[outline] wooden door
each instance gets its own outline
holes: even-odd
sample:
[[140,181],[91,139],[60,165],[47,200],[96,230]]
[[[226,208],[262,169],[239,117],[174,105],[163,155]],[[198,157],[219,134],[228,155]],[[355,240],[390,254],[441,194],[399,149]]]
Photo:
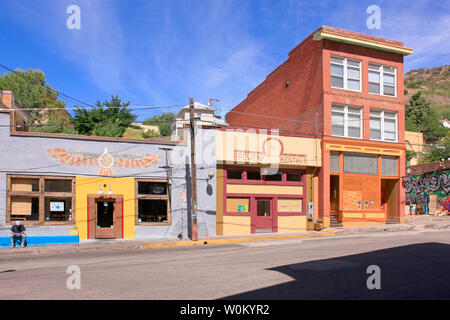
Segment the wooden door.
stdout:
[[252,219],[252,233],[265,232],[273,232],[273,227],[274,223],[273,219],[274,215],[273,208],[273,198],[256,198],[255,200],[256,204],[253,206]]

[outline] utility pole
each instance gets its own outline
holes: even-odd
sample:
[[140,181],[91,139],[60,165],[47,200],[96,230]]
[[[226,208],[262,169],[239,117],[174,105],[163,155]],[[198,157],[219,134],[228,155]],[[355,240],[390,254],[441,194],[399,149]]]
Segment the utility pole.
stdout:
[[191,174],[192,206],[191,204],[192,212],[192,241],[198,241],[198,235],[197,212],[197,184],[196,174],[195,151],[195,124],[194,99],[190,97],[189,101],[190,111],[190,127],[191,149]]

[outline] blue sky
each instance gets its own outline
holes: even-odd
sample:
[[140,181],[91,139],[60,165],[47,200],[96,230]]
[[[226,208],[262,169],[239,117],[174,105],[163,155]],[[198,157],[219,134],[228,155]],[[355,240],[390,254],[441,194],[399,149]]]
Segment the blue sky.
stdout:
[[[220,100],[215,108],[231,108],[237,104],[275,68],[287,59],[289,51],[320,26],[327,25],[405,42],[406,46],[414,49],[414,54],[405,58],[405,70],[444,65],[450,63],[450,0],[438,1],[371,1],[229,0],[146,0],[0,0],[0,40],[2,44],[0,63],[12,68],[41,69],[46,73],[48,83],[62,92],[91,104],[108,99],[113,93],[134,105],[154,106],[187,104],[190,96],[206,104],[211,96]],[[81,30],[69,30],[66,26],[67,15],[66,10],[69,5],[78,5],[81,10]],[[369,30],[366,25],[368,15],[365,10],[374,3],[381,8],[381,29]],[[141,120],[157,112],[177,109],[143,110],[136,112]]]

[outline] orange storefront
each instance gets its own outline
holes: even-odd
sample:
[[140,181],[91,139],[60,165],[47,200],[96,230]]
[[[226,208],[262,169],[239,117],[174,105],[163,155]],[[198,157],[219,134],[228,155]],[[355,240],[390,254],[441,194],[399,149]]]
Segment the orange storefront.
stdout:
[[288,135],[281,135],[276,131],[237,128],[233,129],[219,130],[217,134],[217,218],[216,229],[218,235],[235,235],[268,232],[285,233],[303,231],[311,227],[314,216],[314,207],[318,206],[317,188],[318,176],[314,177],[314,172],[318,172],[321,162],[320,139]]
[[327,136],[323,141],[323,164],[321,179],[322,196],[324,213],[323,217],[325,226],[341,225],[345,226],[373,224],[384,224],[388,222],[404,222],[404,189],[402,185],[400,172],[404,171],[404,144],[391,144],[362,141],[352,141]]

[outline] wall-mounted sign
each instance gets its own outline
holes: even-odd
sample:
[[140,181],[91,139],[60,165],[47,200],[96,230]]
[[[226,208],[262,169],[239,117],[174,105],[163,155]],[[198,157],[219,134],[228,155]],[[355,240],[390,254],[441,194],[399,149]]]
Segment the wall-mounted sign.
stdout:
[[237,207],[237,212],[248,212],[248,206],[245,204],[238,204]]
[[52,201],[51,203],[50,201],[50,211],[53,212],[64,212],[64,202],[56,202]]
[[312,202],[308,202],[308,219],[313,219],[314,217],[314,203]]
[[47,152],[54,158],[65,165],[72,166],[95,166],[100,167],[98,174],[104,176],[114,176],[113,168],[142,169],[151,167],[158,163],[162,157],[152,154],[127,154],[109,153],[106,147],[103,153],[97,152],[86,152],[75,150],[70,150],[55,148],[53,149],[48,149]]

